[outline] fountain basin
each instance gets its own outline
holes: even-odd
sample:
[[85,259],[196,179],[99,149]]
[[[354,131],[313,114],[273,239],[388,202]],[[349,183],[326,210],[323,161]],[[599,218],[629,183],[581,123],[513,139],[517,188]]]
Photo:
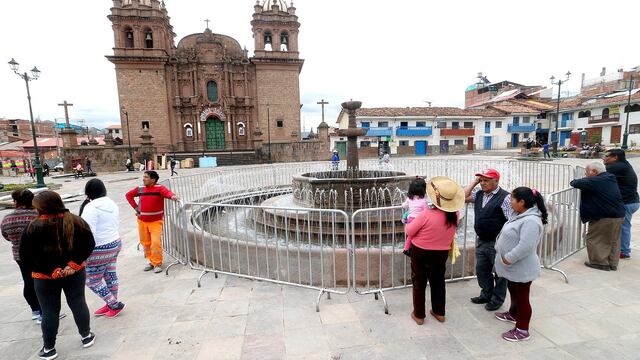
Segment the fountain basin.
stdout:
[[348,170],[344,171],[335,171],[304,173],[293,177],[292,185],[293,193],[293,202],[300,206],[315,208],[329,208],[338,209],[351,213],[359,209],[377,207],[400,205],[404,200],[404,194],[408,189],[410,183],[415,177],[402,172],[388,171]]

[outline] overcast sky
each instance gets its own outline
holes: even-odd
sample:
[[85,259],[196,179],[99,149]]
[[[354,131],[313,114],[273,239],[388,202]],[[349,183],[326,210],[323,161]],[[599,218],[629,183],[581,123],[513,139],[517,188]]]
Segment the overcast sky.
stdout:
[[[302,118],[305,130],[320,123],[320,106],[315,104],[323,98],[329,102],[325,112],[325,120],[333,126],[340,108],[340,102],[352,99],[362,101],[364,107],[393,106],[426,106],[425,101],[430,100],[433,106],[464,106],[464,89],[476,81],[476,73],[481,71],[493,82],[504,80],[530,85],[548,85],[551,74],[557,77],[570,70],[574,74],[565,87],[569,90],[578,91],[582,72],[588,78],[597,77],[604,66],[610,72],[640,65],[640,48],[637,41],[637,15],[640,11],[640,1],[614,0],[603,2],[583,2],[548,0],[522,2],[507,0],[478,1],[340,0],[297,0],[295,4],[300,23],[299,50],[305,62],[301,75]],[[22,72],[36,66],[42,71],[40,79],[30,83],[35,116],[44,119],[64,119],[64,110],[56,105],[64,100],[75,104],[70,111],[71,120],[85,119],[88,125],[102,127],[119,122],[117,94],[114,66],[104,56],[112,53],[113,33],[107,16],[113,1],[103,0],[29,1],[0,1],[0,61],[0,117],[29,119],[25,83],[5,65],[12,57],[21,64]],[[254,49],[250,23],[255,0],[165,0],[178,41],[185,36],[205,30],[205,18],[211,19],[211,31],[233,37],[252,54]]]

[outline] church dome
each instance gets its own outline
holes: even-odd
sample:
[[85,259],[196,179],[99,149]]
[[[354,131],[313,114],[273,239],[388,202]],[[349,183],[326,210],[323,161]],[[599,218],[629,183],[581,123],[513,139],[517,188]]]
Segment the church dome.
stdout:
[[288,7],[285,1],[283,0],[264,0],[263,5],[263,11],[270,11],[273,4],[279,5],[280,11],[287,11]]

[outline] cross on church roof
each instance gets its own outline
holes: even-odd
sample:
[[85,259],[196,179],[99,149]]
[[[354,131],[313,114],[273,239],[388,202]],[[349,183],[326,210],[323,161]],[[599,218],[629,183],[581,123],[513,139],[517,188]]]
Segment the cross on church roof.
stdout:
[[209,24],[210,20],[208,19],[203,20],[206,22],[206,29],[209,29]]

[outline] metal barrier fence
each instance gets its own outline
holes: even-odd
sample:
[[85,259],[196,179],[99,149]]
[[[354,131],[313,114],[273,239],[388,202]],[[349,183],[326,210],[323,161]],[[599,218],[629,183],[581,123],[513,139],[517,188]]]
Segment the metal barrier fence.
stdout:
[[546,200],[547,209],[549,214],[547,224],[538,249],[538,254],[543,268],[559,272],[564,276],[565,282],[568,282],[568,277],[565,272],[554,267],[559,263],[582,249],[586,246],[583,236],[584,227],[580,220],[580,190],[573,188],[569,188],[564,190],[556,192],[548,196]]
[[[487,168],[496,168],[501,174],[501,186],[507,190],[519,186],[534,186],[543,193],[547,194],[564,189],[575,176],[575,169],[570,165],[533,161],[489,159],[401,159],[393,159],[390,166],[383,166],[384,170],[392,170],[429,177],[434,176],[447,176],[464,186],[474,179],[474,174]],[[331,170],[331,162],[307,162],[305,163],[288,163],[273,165],[265,165],[245,166],[241,168],[219,168],[207,173],[175,177],[163,181],[185,201],[216,201],[218,197],[244,193],[248,189],[268,189],[291,185],[292,176],[304,173]],[[360,170],[380,170],[381,166],[377,160],[367,159],[360,161]],[[346,162],[341,162],[340,169],[345,170]]]
[[312,209],[243,205],[223,203],[204,203],[188,202],[186,206],[190,227],[184,230],[188,249],[189,261],[193,269],[203,271],[197,281],[200,288],[202,277],[207,273],[224,274],[317,290],[319,291],[316,306],[318,311],[321,296],[325,293],[347,294],[350,282],[349,223],[347,214],[340,210]]
[[[411,279],[410,259],[402,253],[406,238],[404,231],[404,225],[398,220],[404,210],[399,206],[391,207],[363,209],[355,211],[351,218],[351,232],[353,252],[353,276],[353,290],[359,295],[374,294],[375,298],[381,297],[384,305],[384,310],[388,315],[388,305],[384,295],[385,291],[408,288],[412,286]],[[448,261],[445,276],[447,282],[457,281],[475,278],[475,233],[473,229],[473,208],[471,204],[467,204],[461,212],[461,217],[456,236],[456,240],[461,254],[456,260],[455,265]]]
[[[163,239],[163,248],[166,254],[175,260],[167,269],[178,263],[202,272],[198,279],[198,287],[206,273],[224,274],[318,290],[316,311],[322,294],[346,294],[352,287],[355,293],[381,295],[387,314],[388,306],[383,292],[411,286],[409,258],[401,253],[405,239],[403,225],[397,221],[401,208],[397,206],[359,210],[350,215],[340,210],[295,208],[284,204],[276,206],[262,201],[275,196],[291,193],[291,177],[302,173],[329,170],[331,162],[315,162],[217,169],[208,173],[167,179],[161,183],[179,195],[183,202],[167,202]],[[507,189],[519,186],[536,186],[547,198],[550,209],[550,219],[539,248],[541,263],[544,268],[561,272],[567,281],[567,274],[555,268],[557,264],[583,247],[579,217],[579,191],[565,188],[571,179],[582,176],[584,169],[567,165],[507,160],[393,159],[393,170],[429,176],[446,175],[464,186],[473,179],[475,173],[491,166],[502,173],[501,186]],[[475,234],[473,228],[473,212],[466,206],[456,239],[461,253],[455,265],[447,264],[447,282],[475,278]],[[377,161],[361,160],[361,169],[380,169]]]

